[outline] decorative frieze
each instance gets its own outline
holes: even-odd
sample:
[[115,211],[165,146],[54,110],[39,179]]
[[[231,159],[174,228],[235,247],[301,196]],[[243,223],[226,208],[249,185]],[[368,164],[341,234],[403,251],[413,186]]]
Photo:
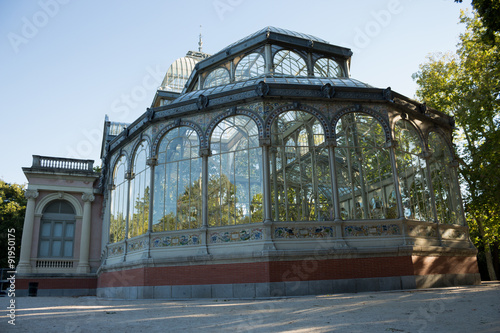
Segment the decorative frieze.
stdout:
[[157,236],[152,239],[152,247],[154,248],[173,247],[177,246],[196,245],[201,245],[201,234],[197,233],[197,234],[176,235],[162,236]]
[[131,252],[143,250],[148,248],[149,246],[149,239],[147,238],[137,240],[128,242],[127,248],[127,252],[129,253]]
[[292,239],[315,238],[335,238],[335,231],[334,227],[330,226],[312,226],[310,227],[275,227],[273,233],[275,239]]
[[263,228],[253,228],[251,229],[246,229],[216,232],[209,232],[208,242],[211,244],[215,244],[235,242],[262,240],[263,238]]
[[388,224],[366,225],[354,225],[352,224],[344,226],[344,236],[348,237],[371,236],[384,236],[401,235],[401,227],[397,224]]

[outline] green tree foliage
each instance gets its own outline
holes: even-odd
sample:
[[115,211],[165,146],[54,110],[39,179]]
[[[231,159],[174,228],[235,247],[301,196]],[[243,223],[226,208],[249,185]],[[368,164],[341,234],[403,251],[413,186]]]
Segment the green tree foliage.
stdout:
[[498,253],[500,230],[500,108],[500,33],[494,33],[494,44],[487,42],[482,37],[486,30],[477,13],[471,17],[462,12],[460,22],[466,24],[466,31],[461,35],[456,54],[436,54],[429,57],[427,62],[421,65],[418,72],[413,75],[418,85],[417,97],[431,106],[455,117],[457,129],[454,140],[458,143],[459,171],[462,177],[467,220],[471,229],[471,235],[476,245],[480,250],[484,248],[490,278],[495,276],[490,251],[490,246],[496,247],[494,253]]
[[[500,32],[500,0],[472,0],[472,7],[476,10],[481,18],[483,24],[486,29],[483,35],[487,42],[494,42],[495,39],[494,34],[496,32]],[[460,2],[461,4],[462,0],[455,0],[455,2]]]
[[[18,263],[20,251],[22,232],[27,201],[24,195],[24,187],[20,185],[6,183],[2,180],[0,180],[0,247],[2,255],[0,257],[0,268],[8,268],[8,259],[7,252],[9,235],[15,234],[15,262]],[[8,231],[12,229],[16,229],[14,233]]]

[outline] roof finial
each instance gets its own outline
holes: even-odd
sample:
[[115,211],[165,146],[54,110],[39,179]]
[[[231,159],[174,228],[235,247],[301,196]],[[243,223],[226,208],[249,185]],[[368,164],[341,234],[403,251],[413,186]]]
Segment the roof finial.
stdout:
[[202,52],[202,47],[203,43],[202,40],[202,36],[201,31],[202,25],[200,25],[200,30],[199,39],[199,43],[198,41],[199,49],[198,47],[199,52]]

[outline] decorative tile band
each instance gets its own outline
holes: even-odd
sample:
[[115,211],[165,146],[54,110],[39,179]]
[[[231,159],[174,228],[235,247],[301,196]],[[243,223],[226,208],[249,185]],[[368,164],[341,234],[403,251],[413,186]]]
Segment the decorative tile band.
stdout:
[[409,236],[418,237],[437,237],[437,231],[435,226],[414,225],[410,225],[408,229]]
[[108,257],[119,256],[124,254],[124,244],[120,244],[120,245],[110,247],[108,250]]
[[149,240],[147,239],[141,239],[143,240],[134,241],[129,243],[127,249],[128,247],[128,252],[132,252],[141,250],[146,249],[147,249],[149,244]]
[[380,225],[349,225],[344,227],[345,236],[380,236],[397,235],[401,235],[401,230],[399,225],[395,224],[391,224],[385,225],[384,223]]
[[216,244],[232,242],[237,242],[255,240],[263,240],[263,228],[255,228],[253,229],[244,229],[237,231],[238,230],[233,231],[217,232],[210,233],[208,240],[210,244]]
[[174,246],[197,245],[201,244],[200,238],[200,234],[190,234],[186,235],[172,236],[157,237],[153,238],[152,243],[152,248],[158,248]]
[[295,239],[306,238],[331,238],[335,237],[335,231],[333,227],[329,226],[315,226],[313,227],[278,227],[274,228],[274,238],[276,239],[291,238]]

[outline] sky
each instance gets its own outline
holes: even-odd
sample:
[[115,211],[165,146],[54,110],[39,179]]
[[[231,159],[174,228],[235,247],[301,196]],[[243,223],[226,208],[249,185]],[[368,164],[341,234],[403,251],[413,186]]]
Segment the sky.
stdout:
[[51,156],[95,160],[94,165],[100,165],[100,151],[105,115],[112,121],[131,123],[147,110],[170,64],[190,50],[197,50],[200,26],[203,38],[203,52],[214,54],[228,45],[267,26],[278,27],[319,37],[332,44],[352,48],[351,77],[379,88],[391,87],[395,91],[414,99],[417,86],[411,77],[429,54],[440,52],[454,52],[464,25],[458,23],[461,9],[471,11],[470,0],[458,5],[452,0],[225,0],[153,0],[145,1],[109,0],[105,1],[89,0],[0,0],[0,127],[1,133],[0,158],[0,179],[10,183],[27,184],[22,168],[31,166],[33,155]]

